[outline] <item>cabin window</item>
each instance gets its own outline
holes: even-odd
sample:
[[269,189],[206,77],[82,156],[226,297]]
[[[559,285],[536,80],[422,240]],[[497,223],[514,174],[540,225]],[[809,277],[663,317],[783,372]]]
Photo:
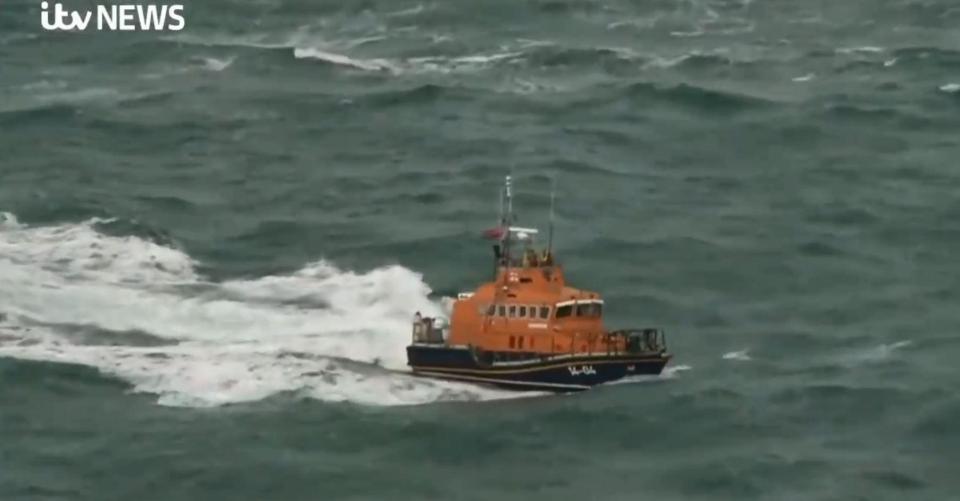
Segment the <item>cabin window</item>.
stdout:
[[537,318],[537,307],[535,306],[530,306],[528,310],[530,319],[533,319]]
[[550,308],[546,306],[542,306],[541,308],[540,306],[540,317],[541,319],[545,319],[549,318],[549,316]]
[[524,341],[524,337],[522,336],[521,335],[518,339],[518,349],[523,349]]
[[506,315],[506,307],[503,305],[499,305],[498,308],[498,316],[503,317],[507,316]]
[[510,349],[514,349],[516,344],[516,340],[514,336],[510,336],[509,339],[509,347]]
[[526,317],[527,315],[527,307],[525,306],[519,306],[519,317]]
[[602,305],[599,303],[581,303],[576,306],[576,315],[583,317],[597,317],[601,316],[602,309]]
[[513,305],[511,306],[509,306],[508,315],[510,317],[516,317],[516,313],[517,307]]
[[496,306],[491,304],[486,307],[486,315],[488,316],[492,316],[495,314]]
[[562,318],[569,317],[572,313],[573,309],[573,305],[565,305],[563,306],[559,306],[556,311],[556,318]]

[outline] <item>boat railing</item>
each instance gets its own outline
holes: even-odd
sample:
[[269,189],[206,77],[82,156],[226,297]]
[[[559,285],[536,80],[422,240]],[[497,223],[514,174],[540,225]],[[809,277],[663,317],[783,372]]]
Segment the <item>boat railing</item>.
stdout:
[[608,355],[635,354],[639,353],[666,352],[666,341],[664,331],[658,328],[643,328],[641,329],[624,329],[609,331],[600,337],[597,333],[574,333],[570,339],[568,350],[557,350],[557,344],[553,345],[552,353],[585,354],[604,353]]
[[442,326],[437,325],[436,319],[429,317],[422,317],[418,314],[414,319],[412,333],[413,343],[420,343],[440,344],[444,343],[444,331]]
[[622,338],[624,341],[625,351],[629,353],[652,352],[660,352],[666,350],[666,339],[664,331],[658,328],[643,328],[641,329],[623,329],[609,332],[609,335],[615,338]]

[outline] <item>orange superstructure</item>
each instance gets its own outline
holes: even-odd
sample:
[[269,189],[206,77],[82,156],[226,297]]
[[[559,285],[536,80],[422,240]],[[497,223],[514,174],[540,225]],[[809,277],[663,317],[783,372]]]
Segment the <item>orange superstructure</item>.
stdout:
[[566,284],[562,266],[553,263],[550,254],[541,254],[542,260],[526,259],[517,266],[499,265],[495,280],[482,284],[472,293],[462,294],[453,306],[447,342],[453,345],[472,345],[486,350],[549,353],[592,353],[625,350],[622,338],[606,338],[603,320],[603,301],[597,293],[571,287]]

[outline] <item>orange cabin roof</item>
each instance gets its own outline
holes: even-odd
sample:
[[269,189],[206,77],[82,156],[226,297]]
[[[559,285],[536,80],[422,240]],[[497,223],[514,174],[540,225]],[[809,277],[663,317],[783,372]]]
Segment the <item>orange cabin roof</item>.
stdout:
[[534,303],[555,303],[573,299],[600,299],[599,295],[594,292],[575,288],[566,285],[562,268],[558,265],[548,267],[500,268],[494,281],[485,283],[476,288],[472,296],[475,300],[492,301],[509,304]]
[[[596,344],[604,330],[601,312],[602,299],[598,293],[566,286],[563,270],[559,265],[543,266],[499,267],[495,280],[481,285],[471,294],[464,294],[454,303],[450,327],[450,344],[471,345],[492,350],[519,350],[545,352],[588,351],[597,347],[587,342]],[[597,305],[588,315],[582,315],[568,308],[568,316],[558,317],[559,308],[579,303]]]

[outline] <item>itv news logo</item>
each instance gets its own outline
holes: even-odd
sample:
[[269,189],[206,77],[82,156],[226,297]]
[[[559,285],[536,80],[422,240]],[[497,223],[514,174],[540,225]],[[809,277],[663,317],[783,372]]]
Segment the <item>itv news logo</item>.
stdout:
[[[41,24],[44,29],[50,31],[85,31],[89,28],[99,31],[179,31],[185,28],[185,19],[183,13],[183,5],[123,4],[97,5],[95,10],[76,11],[66,10],[61,2],[53,4],[52,11],[48,2],[44,0],[41,4]],[[90,23],[95,20],[95,24]]]

